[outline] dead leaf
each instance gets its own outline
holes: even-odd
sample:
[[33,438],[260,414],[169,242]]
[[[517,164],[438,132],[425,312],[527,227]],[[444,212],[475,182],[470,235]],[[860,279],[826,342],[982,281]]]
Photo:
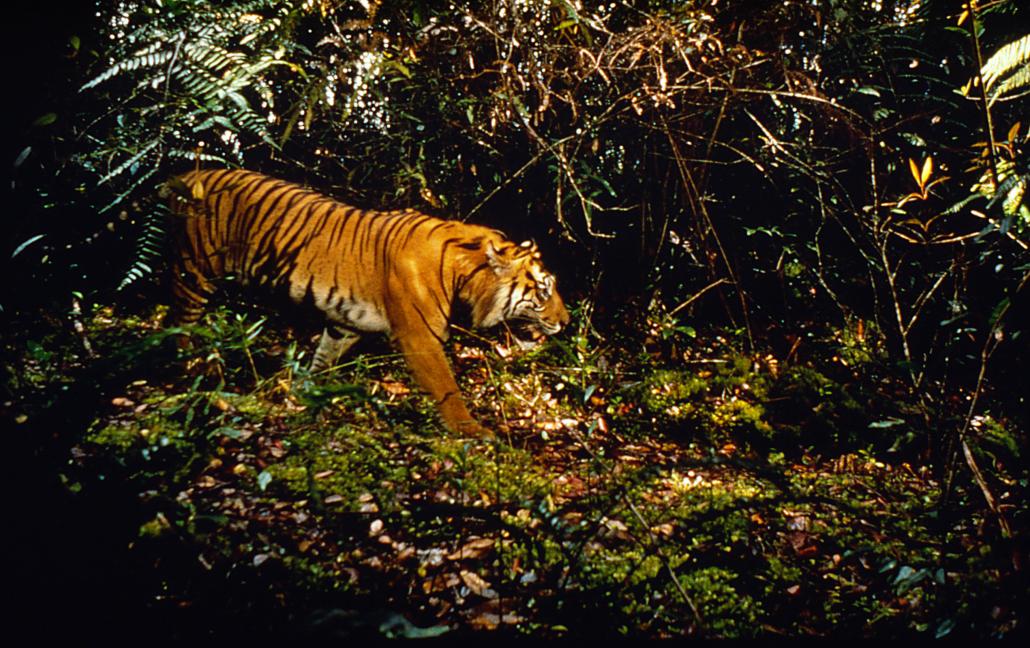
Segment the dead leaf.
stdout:
[[473,572],[465,570],[461,570],[459,574],[462,581],[471,592],[479,596],[486,598],[497,598],[497,592],[492,590],[489,582]]
[[667,523],[663,523],[658,525],[651,528],[651,532],[656,535],[668,537],[672,537],[674,530],[672,524]]
[[378,382],[382,389],[389,394],[395,396],[404,396],[411,393],[410,387],[399,381],[382,380]]
[[216,480],[212,476],[204,475],[198,478],[196,483],[199,488],[212,488],[217,484]]
[[457,560],[477,558],[484,555],[493,549],[496,540],[489,538],[472,538],[457,550],[446,556],[450,560]]
[[111,400],[112,404],[118,407],[132,407],[136,404],[131,399],[124,397],[116,397]]
[[511,625],[522,623],[525,619],[514,612],[506,611],[502,613],[502,609],[499,599],[492,599],[475,606],[469,613],[469,622],[472,627],[483,630],[494,630],[501,624]]
[[452,572],[439,574],[428,580],[422,582],[422,590],[427,594],[440,591],[458,586],[461,582],[460,576]]

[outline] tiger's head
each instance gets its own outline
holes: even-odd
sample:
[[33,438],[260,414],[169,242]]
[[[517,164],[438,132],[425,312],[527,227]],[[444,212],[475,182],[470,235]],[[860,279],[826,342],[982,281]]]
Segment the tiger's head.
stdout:
[[546,270],[542,263],[540,253],[534,242],[526,241],[518,245],[505,241],[497,245],[491,240],[486,247],[486,260],[492,275],[495,288],[489,298],[474,308],[475,326],[488,327],[504,322],[509,325],[519,346],[523,348],[532,348],[542,341],[544,336],[557,334],[571,319],[561,297],[557,292],[555,276]]

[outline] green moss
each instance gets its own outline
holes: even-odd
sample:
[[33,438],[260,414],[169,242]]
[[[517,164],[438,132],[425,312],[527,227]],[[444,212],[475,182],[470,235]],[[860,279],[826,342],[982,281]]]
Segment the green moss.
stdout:
[[765,411],[763,406],[743,400],[736,399],[717,404],[710,414],[711,423],[717,438],[724,437],[748,443],[759,442],[764,448],[768,446],[774,435],[774,429],[764,419]]
[[846,388],[819,371],[805,366],[796,365],[787,368],[781,373],[771,391],[770,414],[778,434],[777,447],[783,448],[800,443],[820,447],[835,446],[839,448],[854,447],[864,441],[869,441],[870,434],[867,426],[868,414]]
[[739,575],[728,569],[720,567],[707,567],[680,574],[681,584],[691,596],[706,624],[706,629],[711,635],[724,638],[752,637],[758,635],[761,631],[759,622],[764,614],[761,604],[749,595],[739,591]]
[[406,482],[409,468],[395,460],[382,436],[351,425],[345,425],[334,429],[324,430],[312,427],[295,430],[290,439],[291,452],[280,461],[267,467],[275,483],[298,498],[318,496],[323,500],[330,496],[335,509],[357,510],[359,506],[358,497],[365,493],[381,491],[383,482],[395,484]]
[[93,432],[86,435],[85,439],[100,446],[108,447],[117,450],[124,451],[130,448],[146,444],[140,433],[141,429],[135,422],[118,422],[111,423]]

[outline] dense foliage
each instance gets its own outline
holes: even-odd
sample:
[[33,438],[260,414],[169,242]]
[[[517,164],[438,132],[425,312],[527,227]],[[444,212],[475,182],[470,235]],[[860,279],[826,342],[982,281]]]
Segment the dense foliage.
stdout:
[[[132,476],[154,469],[145,489],[200,479],[195,457],[221,446],[262,457],[260,475],[224,474],[301,497],[316,475],[336,470],[313,431],[325,432],[369,481],[336,484],[339,497],[400,512],[423,496],[396,485],[426,474],[425,492],[487,493],[514,540],[501,564],[536,565],[509,595],[550,606],[554,591],[581,597],[572,620],[597,601],[625,615],[604,630],[660,635],[692,631],[734,637],[770,631],[831,633],[835,624],[872,633],[1009,634],[1026,623],[1006,603],[1024,594],[1028,329],[1030,133],[1030,9],[1017,0],[789,0],[784,2],[509,0],[494,3],[330,0],[124,0],[78,9],[73,28],[40,42],[48,65],[18,117],[23,133],[13,141],[7,274],[0,297],[5,329],[4,417],[29,422],[65,397],[73,369],[110,384],[103,396],[163,404],[164,419],[92,411],[75,431],[104,453]],[[550,355],[529,361],[552,382],[527,388],[499,367],[485,369],[497,385],[505,375],[534,402],[563,386],[542,438],[600,434],[587,459],[526,446],[485,467],[447,443],[405,455],[379,437],[356,449],[338,432],[373,423],[340,419],[339,403],[364,407],[330,387],[294,384],[305,342],[264,337],[262,326],[218,312],[209,322],[216,372],[179,385],[184,398],[117,391],[143,378],[93,360],[131,348],[147,359],[160,335],[149,325],[161,293],[162,248],[168,216],[156,190],[174,172],[211,165],[241,166],[301,182],[358,205],[417,209],[499,227],[517,239],[536,239],[577,313],[571,335]],[[877,530],[896,553],[880,554],[873,536],[824,530],[829,560],[850,560],[850,588],[803,591],[807,611],[826,595],[830,623],[794,618],[781,597],[810,570],[815,499],[869,496],[885,460],[928,467],[891,475],[883,500],[895,527]],[[685,521],[698,521],[682,473],[616,472],[613,439],[682,444],[678,461],[773,460],[756,473],[720,473],[706,495],[718,511],[748,501],[742,519],[703,518],[704,531],[684,542]],[[183,466],[136,467],[140,434],[170,425]],[[505,494],[456,481],[523,468],[526,491]],[[841,486],[812,466],[859,456],[858,478]],[[547,469],[560,466],[590,487],[547,495]],[[393,410],[372,398],[370,408],[407,434],[424,413]],[[796,510],[775,524],[758,493],[775,490]],[[531,629],[560,634],[562,610],[536,610]],[[286,426],[299,431],[292,459],[269,450]],[[639,496],[682,523],[644,524]],[[792,542],[789,561],[763,556],[776,534]],[[709,543],[722,543],[752,570],[720,564]],[[323,418],[269,412],[270,403],[317,409]],[[872,513],[856,504],[838,517],[867,523]],[[902,550],[906,533],[934,551]],[[868,589],[905,604],[869,603]],[[542,422],[531,416],[519,430],[536,435]],[[340,558],[334,578],[361,563]],[[437,537],[435,522],[408,538]],[[378,605],[393,605],[394,594],[377,589]],[[997,601],[970,603],[978,587]],[[488,589],[456,570],[471,591]],[[869,577],[882,567],[894,582]]]

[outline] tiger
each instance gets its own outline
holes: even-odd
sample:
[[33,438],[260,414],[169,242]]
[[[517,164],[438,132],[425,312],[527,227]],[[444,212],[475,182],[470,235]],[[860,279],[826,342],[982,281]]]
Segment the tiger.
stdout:
[[170,200],[174,226],[170,264],[171,304],[163,325],[181,328],[199,321],[219,279],[230,279],[286,295],[296,304],[312,308],[325,322],[309,368],[312,373],[331,367],[366,333],[384,333],[400,351],[416,383],[430,396],[446,429],[465,437],[493,438],[493,431],[479,424],[468,411],[444,351],[454,307],[460,303],[469,308],[473,327],[486,328],[509,322],[518,345],[530,348],[568,325],[571,317],[556,287],[556,277],[545,268],[535,242],[514,243],[498,230],[454,220],[444,220],[410,209],[387,211],[365,210],[339,202],[306,187],[245,169],[193,170],[168,180],[161,194]]

